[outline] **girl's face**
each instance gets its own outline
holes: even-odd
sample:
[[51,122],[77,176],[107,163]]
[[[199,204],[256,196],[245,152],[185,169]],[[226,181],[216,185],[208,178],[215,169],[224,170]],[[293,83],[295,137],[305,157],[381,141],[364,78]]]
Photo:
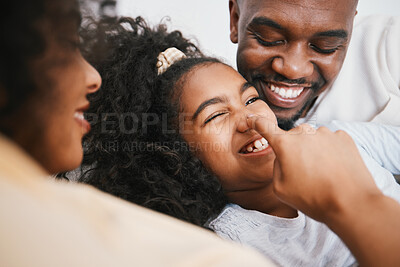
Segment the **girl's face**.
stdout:
[[256,89],[252,86],[236,71],[230,67],[219,63],[211,63],[194,69],[187,77],[180,100],[183,113],[181,117],[180,130],[183,137],[201,160],[219,179],[226,193],[250,190],[256,190],[271,184],[275,154],[271,147],[267,145],[261,135],[247,125],[246,118],[248,114],[258,114],[268,118],[277,126],[276,117],[264,101],[260,100]]

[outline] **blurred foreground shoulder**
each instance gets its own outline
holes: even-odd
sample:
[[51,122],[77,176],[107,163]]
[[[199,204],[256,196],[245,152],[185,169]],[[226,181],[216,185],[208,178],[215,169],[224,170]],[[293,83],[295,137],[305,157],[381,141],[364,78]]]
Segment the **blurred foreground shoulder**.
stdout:
[[36,162],[9,140],[0,135],[0,228],[0,266],[172,266],[273,266],[270,262],[256,252],[222,240],[211,232],[129,203],[99,191],[89,186],[51,180]]

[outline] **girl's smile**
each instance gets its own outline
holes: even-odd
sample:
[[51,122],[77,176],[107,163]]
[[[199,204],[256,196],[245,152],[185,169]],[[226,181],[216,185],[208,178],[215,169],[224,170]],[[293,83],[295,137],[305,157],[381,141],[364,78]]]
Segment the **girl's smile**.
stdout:
[[[187,143],[196,145],[196,154],[202,161],[220,180],[225,191],[232,191],[252,189],[271,183],[275,155],[273,149],[268,145],[268,141],[247,125],[246,118],[248,114],[258,114],[269,118],[276,124],[276,118],[265,102],[259,99],[256,89],[250,84],[237,72],[228,66],[219,63],[206,65],[196,69],[187,80],[184,86],[180,101],[183,111],[189,116],[186,116],[185,130],[182,135]],[[204,148],[202,144],[218,144],[222,149],[215,150]]]

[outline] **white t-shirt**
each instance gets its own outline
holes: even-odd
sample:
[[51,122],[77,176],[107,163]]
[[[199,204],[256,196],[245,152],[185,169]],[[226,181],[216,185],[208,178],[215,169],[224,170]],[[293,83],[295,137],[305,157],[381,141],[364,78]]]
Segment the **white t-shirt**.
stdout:
[[356,15],[353,32],[347,54],[341,70],[332,87],[321,94],[314,105],[305,118],[298,121],[301,123],[306,122],[316,125],[334,120],[347,121],[370,121],[393,125],[400,126],[400,17],[391,17],[378,15],[363,17]]

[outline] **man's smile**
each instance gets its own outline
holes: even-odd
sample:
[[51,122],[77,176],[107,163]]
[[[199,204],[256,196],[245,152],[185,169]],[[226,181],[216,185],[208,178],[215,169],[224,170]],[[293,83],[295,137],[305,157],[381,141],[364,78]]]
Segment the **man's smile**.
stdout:
[[267,102],[272,105],[281,108],[294,108],[301,105],[305,103],[312,93],[311,85],[301,85],[297,84],[289,85],[280,83],[259,81],[258,83],[259,89],[261,89],[265,97]]

